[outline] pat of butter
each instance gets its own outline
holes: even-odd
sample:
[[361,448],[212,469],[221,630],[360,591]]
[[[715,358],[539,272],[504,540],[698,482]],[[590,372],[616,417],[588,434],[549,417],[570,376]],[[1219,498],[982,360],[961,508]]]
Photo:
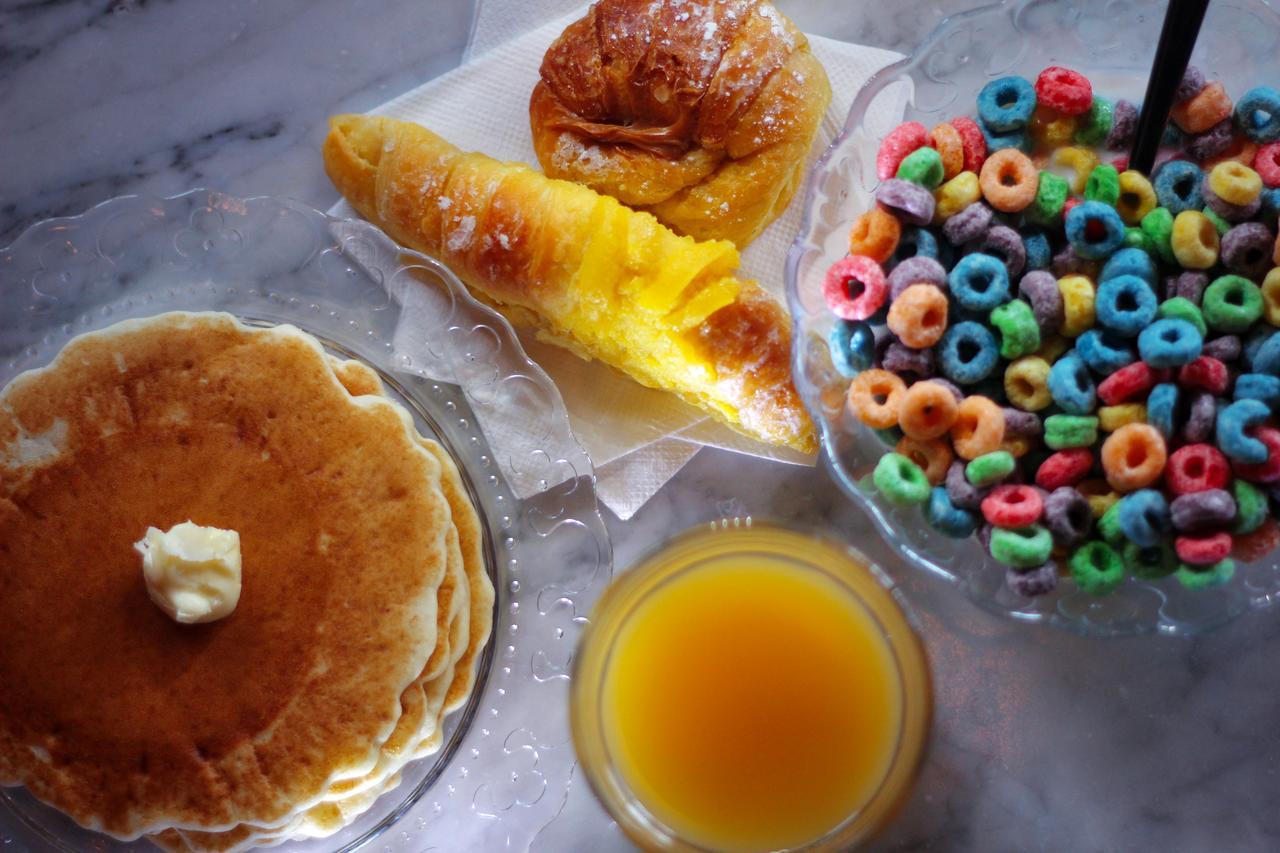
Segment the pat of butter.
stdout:
[[187,624],[211,622],[229,615],[237,605],[241,590],[241,559],[239,534],[235,531],[203,526],[188,521],[174,525],[166,533],[152,526],[134,546],[142,556],[144,578],[149,596],[156,605],[177,622]]

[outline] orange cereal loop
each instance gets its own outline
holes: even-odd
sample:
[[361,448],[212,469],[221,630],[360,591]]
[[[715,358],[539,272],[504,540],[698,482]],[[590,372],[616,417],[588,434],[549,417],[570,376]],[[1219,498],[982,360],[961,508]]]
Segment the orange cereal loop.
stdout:
[[996,151],[984,162],[980,174],[980,185],[984,196],[990,205],[998,210],[1011,213],[1023,210],[1035,199],[1039,184],[1039,173],[1028,156],[1012,147]]
[[1129,492],[1144,488],[1156,482],[1163,473],[1167,458],[1166,446],[1163,437],[1154,427],[1144,423],[1129,423],[1119,428],[1109,436],[1103,444],[1101,455],[1103,469],[1108,484],[1117,491]]
[[942,290],[933,284],[920,283],[909,286],[894,299],[888,312],[887,325],[903,344],[914,349],[923,349],[933,346],[941,337],[947,328],[948,318],[948,301]]
[[929,440],[918,440],[905,435],[895,447],[896,452],[912,460],[921,468],[930,484],[936,486],[944,482],[948,469],[954,459],[953,451],[945,439],[937,438]]
[[944,180],[949,180],[964,170],[964,159],[963,142],[958,130],[949,123],[943,123],[934,127],[930,134],[931,144],[939,152],[944,170]]
[[1231,115],[1234,105],[1221,82],[1214,82],[1207,85],[1193,97],[1173,107],[1169,116],[1179,128],[1188,133],[1197,134],[1208,130]]
[[1005,417],[999,406],[989,398],[979,395],[970,395],[959,404],[956,419],[951,429],[952,444],[957,455],[969,460],[1000,449],[1005,436]]
[[847,404],[852,414],[869,427],[876,429],[886,429],[897,425],[900,402],[907,389],[902,379],[892,372],[880,369],[872,369],[861,372],[853,381],[848,391]]
[[1206,172],[1211,171],[1213,167],[1224,162],[1236,162],[1248,166],[1252,166],[1255,160],[1259,146],[1247,138],[1241,137],[1236,139],[1226,151],[1206,160],[1200,166]]
[[916,382],[908,388],[900,404],[898,425],[907,437],[923,441],[941,437],[949,431],[957,416],[958,404],[952,392],[941,384],[926,380]]
[[850,232],[849,245],[851,254],[867,256],[879,263],[887,261],[897,247],[901,234],[901,225],[896,217],[878,206],[856,218]]

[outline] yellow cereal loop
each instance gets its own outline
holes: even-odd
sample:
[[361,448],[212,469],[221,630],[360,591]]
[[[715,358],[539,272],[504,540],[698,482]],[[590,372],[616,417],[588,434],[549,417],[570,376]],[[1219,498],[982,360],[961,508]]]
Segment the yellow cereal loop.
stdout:
[[1033,354],[1050,363],[1054,361],[1073,346],[1073,342],[1057,333],[1041,335],[1041,347]]
[[1262,180],[1258,173],[1250,167],[1234,161],[1228,161],[1217,164],[1209,173],[1209,188],[1221,199],[1235,205],[1248,205],[1258,198],[1263,188]]
[[1072,192],[1078,195],[1083,194],[1088,177],[1099,164],[1099,159],[1091,149],[1076,146],[1058,148],[1052,155],[1053,164],[1060,166],[1070,168],[1074,175],[1071,185]]
[[1019,409],[1030,412],[1038,411],[1048,407],[1052,402],[1052,397],[1048,388],[1048,379],[1051,367],[1048,361],[1035,355],[1029,355],[1018,359],[1009,364],[1004,374],[1003,381],[1005,392],[1010,404]]
[[1199,211],[1187,210],[1178,214],[1174,221],[1171,240],[1172,250],[1177,261],[1183,268],[1197,270],[1207,270],[1216,264],[1219,254],[1220,236],[1218,231],[1211,220]]
[[1060,329],[1062,335],[1072,338],[1076,337],[1093,326],[1095,321],[1095,287],[1092,280],[1082,275],[1068,275],[1058,280],[1059,289],[1063,299],[1064,321]]
[[1032,138],[1038,148],[1055,149],[1070,144],[1077,127],[1077,119],[1042,106],[1036,109],[1032,116],[1029,127]]
[[1265,278],[1261,289],[1262,293],[1264,309],[1264,319],[1273,326],[1280,326],[1280,267],[1272,269]]
[[1141,403],[1127,403],[1116,405],[1100,407],[1096,412],[1099,422],[1099,428],[1105,432],[1114,432],[1122,426],[1132,423],[1146,423],[1146,405]]
[[972,171],[963,171],[941,185],[935,192],[936,201],[934,222],[940,224],[982,197],[978,175]]
[[1141,172],[1129,170],[1119,174],[1120,197],[1115,205],[1126,225],[1137,226],[1146,215],[1158,205],[1158,198],[1151,183]]
[[1095,519],[1099,518],[1120,499],[1119,493],[1113,490],[1105,479],[1087,479],[1078,484],[1076,488],[1083,494],[1089,504]]
[[1006,436],[1002,444],[1000,449],[1008,452],[1016,458],[1020,458],[1028,453],[1037,444],[1031,439],[1026,437],[1016,436],[1014,437]]

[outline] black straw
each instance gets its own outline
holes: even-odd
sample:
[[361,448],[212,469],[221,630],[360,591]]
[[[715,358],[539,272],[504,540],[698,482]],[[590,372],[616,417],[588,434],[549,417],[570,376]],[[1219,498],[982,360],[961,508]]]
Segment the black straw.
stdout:
[[1184,75],[1192,54],[1209,0],[1170,0],[1166,13],[1137,127],[1129,164],[1129,168],[1150,174],[1162,138],[1175,93]]

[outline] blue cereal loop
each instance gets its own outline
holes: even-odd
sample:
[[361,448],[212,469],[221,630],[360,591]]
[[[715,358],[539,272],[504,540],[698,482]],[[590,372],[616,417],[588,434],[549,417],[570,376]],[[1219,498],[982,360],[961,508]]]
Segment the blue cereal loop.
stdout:
[[907,259],[919,256],[939,260],[939,244],[933,233],[925,228],[918,226],[907,226],[902,229],[901,236],[896,248],[886,264],[886,269],[891,269]]
[[1090,260],[1099,260],[1110,255],[1125,243],[1125,225],[1115,208],[1098,201],[1085,201],[1071,209],[1066,218],[1065,227],[1067,239],[1077,255]]
[[1216,425],[1217,442],[1222,452],[1232,459],[1245,464],[1260,464],[1268,460],[1269,452],[1267,445],[1260,440],[1246,434],[1246,430],[1264,423],[1270,415],[1270,408],[1260,400],[1244,398],[1222,408],[1218,413]]
[[1266,374],[1249,373],[1238,376],[1234,388],[1234,400],[1252,399],[1257,400],[1272,408],[1280,408],[1280,377]]
[[1052,252],[1047,233],[1040,229],[1030,229],[1023,236],[1023,242],[1026,255],[1026,270],[1042,270],[1048,268],[1052,257]]
[[1280,188],[1270,188],[1264,187],[1259,197],[1260,203],[1260,214],[1266,219],[1273,221],[1280,215]]
[[1160,432],[1167,442],[1173,439],[1178,429],[1177,411],[1180,400],[1180,391],[1177,385],[1170,383],[1161,383],[1153,387],[1147,398],[1147,423]]
[[1087,330],[1076,339],[1075,350],[1093,372],[1105,376],[1137,360],[1137,355],[1131,343],[1111,333],[1096,328]]
[[1000,134],[1019,130],[1026,127],[1036,107],[1037,101],[1035,90],[1031,82],[1021,76],[1006,76],[987,83],[979,93],[977,100],[977,111],[984,127]]
[[1029,154],[1032,149],[1031,139],[1025,128],[1004,133],[995,132],[984,123],[980,123],[981,128],[989,153],[1007,148],[1012,148]]
[[1248,91],[1236,102],[1234,116],[1236,126],[1255,143],[1265,144],[1280,140],[1280,91],[1268,86],[1259,86]]
[[1161,493],[1153,489],[1143,489],[1125,496],[1119,501],[1118,519],[1120,528],[1125,537],[1140,547],[1155,547],[1172,528],[1168,503]]
[[1009,299],[1009,277],[1004,263],[994,256],[981,253],[974,253],[964,257],[955,265],[948,277],[948,285],[958,304],[967,310],[985,314]]
[[987,377],[995,367],[998,360],[998,344],[992,332],[979,322],[965,321],[952,326],[945,332],[936,348],[939,365],[944,376],[959,385],[971,385]]
[[1204,207],[1204,199],[1201,187],[1204,177],[1203,171],[1195,164],[1186,160],[1171,160],[1160,167],[1155,177],[1154,186],[1159,205],[1168,209],[1174,216],[1188,210],[1199,210]]
[[1148,253],[1140,249],[1134,248],[1123,248],[1111,256],[1106,262],[1099,277],[1100,282],[1104,282],[1109,279],[1124,275],[1136,276],[1154,288],[1157,281],[1157,271],[1154,262]]
[[966,538],[976,531],[978,524],[978,517],[976,513],[956,506],[951,500],[946,489],[940,485],[932,489],[929,500],[925,506],[925,515],[930,525],[949,537],[958,538]]
[[1102,326],[1120,336],[1135,337],[1156,318],[1158,300],[1152,287],[1136,275],[1125,274],[1111,277],[1103,281],[1097,292],[1095,306],[1097,322]]
[[1188,321],[1174,318],[1166,318],[1155,321],[1140,333],[1138,337],[1139,356],[1153,368],[1178,367],[1193,361],[1200,355],[1203,343],[1203,339],[1196,327]]
[[1256,346],[1252,346],[1248,351],[1247,362],[1253,372],[1275,376],[1280,376],[1280,332],[1272,331],[1261,340]]
[[1067,414],[1086,415],[1091,413],[1097,405],[1096,387],[1085,363],[1078,354],[1072,351],[1065,354],[1052,365],[1047,384],[1054,402]]
[[829,335],[828,340],[832,363],[843,376],[853,378],[863,371],[871,368],[874,362],[875,338],[874,333],[870,325],[863,321],[849,321],[841,320],[834,325]]

